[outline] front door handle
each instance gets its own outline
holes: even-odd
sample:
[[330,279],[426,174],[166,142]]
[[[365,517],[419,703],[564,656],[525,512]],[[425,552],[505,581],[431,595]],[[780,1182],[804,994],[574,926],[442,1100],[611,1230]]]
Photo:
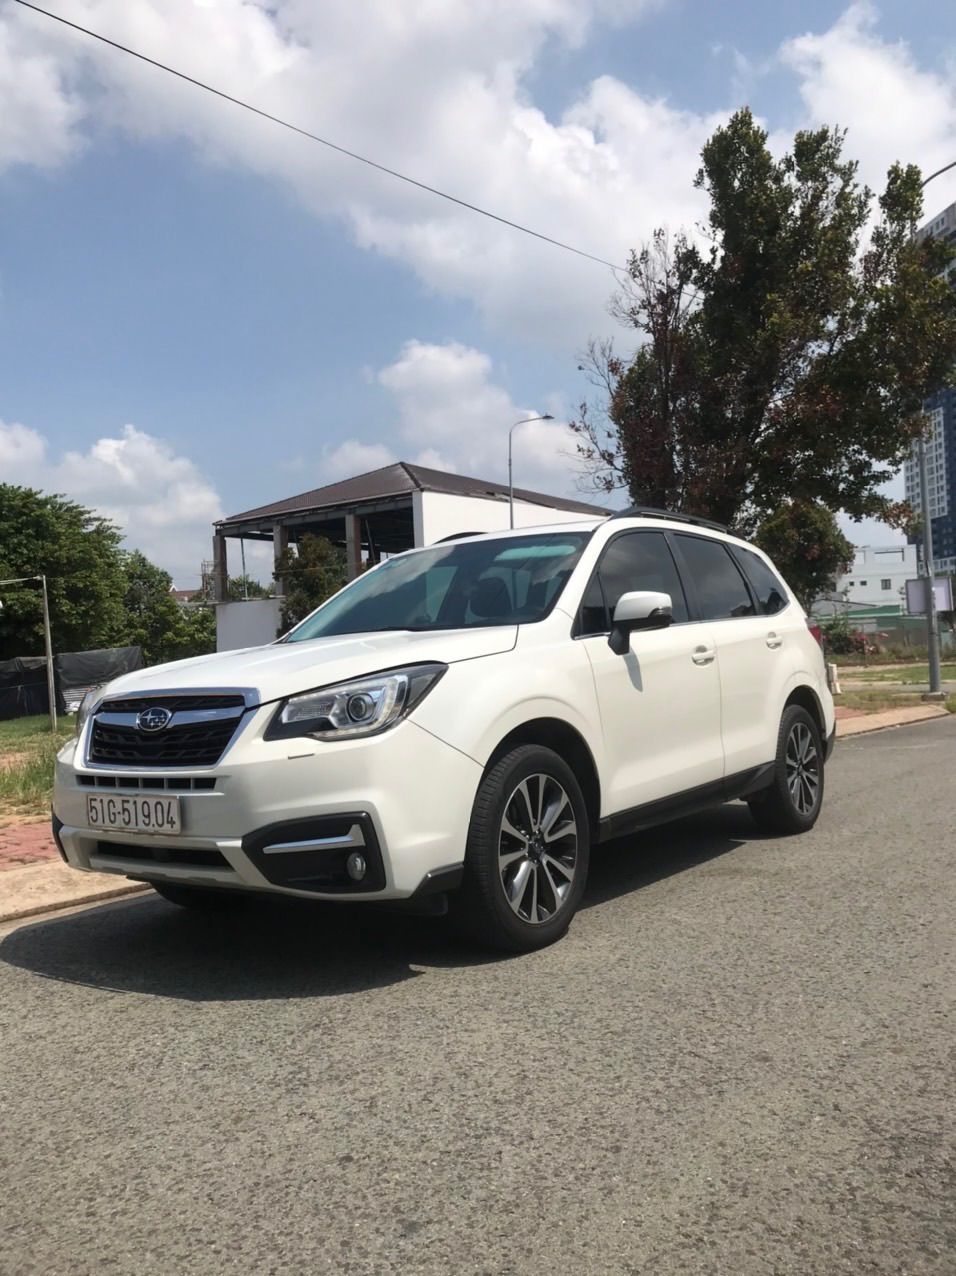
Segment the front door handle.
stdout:
[[777,649],[781,647],[783,643],[783,639],[776,632],[772,631],[767,634],[766,641],[767,647],[771,649]]
[[692,658],[695,664],[702,666],[712,663],[715,658],[716,652],[716,647],[698,646],[692,651]]

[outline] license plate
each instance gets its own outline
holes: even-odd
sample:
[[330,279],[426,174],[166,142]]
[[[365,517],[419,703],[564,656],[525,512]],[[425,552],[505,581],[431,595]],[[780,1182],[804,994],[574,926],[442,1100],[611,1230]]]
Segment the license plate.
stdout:
[[124,796],[113,794],[107,795],[87,796],[88,823],[90,827],[120,831],[177,834],[181,832],[180,798],[173,796]]

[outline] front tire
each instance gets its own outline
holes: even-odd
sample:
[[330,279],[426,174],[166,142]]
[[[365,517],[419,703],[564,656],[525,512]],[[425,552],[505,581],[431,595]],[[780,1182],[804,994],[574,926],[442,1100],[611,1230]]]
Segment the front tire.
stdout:
[[752,797],[748,803],[753,816],[761,830],[781,834],[796,834],[809,831],[815,824],[820,812],[824,790],[824,751],[819,727],[813,716],[801,706],[791,704],[785,710],[780,723],[773,779],[769,787]]
[[176,883],[152,881],[150,885],[165,900],[184,908],[211,912],[226,911],[243,901],[244,895],[229,889],[219,890]]
[[588,870],[590,841],[587,811],[582,792],[570,767],[552,750],[536,745],[522,745],[507,753],[489,769],[478,788],[469,829],[463,884],[454,901],[456,911],[470,933],[483,945],[510,952],[527,952],[549,945],[565,933],[583,896]]

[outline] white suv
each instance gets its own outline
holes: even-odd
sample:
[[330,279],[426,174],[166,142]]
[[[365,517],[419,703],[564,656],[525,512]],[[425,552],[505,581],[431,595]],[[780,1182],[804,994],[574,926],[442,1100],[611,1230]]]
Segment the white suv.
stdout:
[[735,798],[746,799],[760,827],[785,834],[808,830],[818,817],[835,727],[823,656],[801,609],[762,553],[703,520],[636,509],[602,522],[463,536],[391,558],[359,577],[273,645],[188,660],[129,674],[88,695],[78,715],[76,738],[58,756],[53,828],[65,859],[77,869],[114,872],[152,884],[163,897],[183,905],[220,904],[250,890],[338,900],[405,901],[440,912],[446,900],[483,942],[518,951],[540,947],[564,933],[584,894],[590,848],[605,839]]

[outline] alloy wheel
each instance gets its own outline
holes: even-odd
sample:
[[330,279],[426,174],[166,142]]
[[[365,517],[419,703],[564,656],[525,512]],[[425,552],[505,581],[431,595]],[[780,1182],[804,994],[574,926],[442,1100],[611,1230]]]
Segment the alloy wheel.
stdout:
[[571,800],[561,784],[550,774],[534,774],[521,781],[506,802],[499,831],[498,862],[500,878],[509,907],[522,920],[536,926],[549,921],[561,910],[570,894],[578,863],[578,828]]
[[818,801],[820,789],[820,768],[819,753],[812,733],[806,723],[797,721],[792,727],[787,740],[785,759],[787,783],[794,808],[803,815],[811,815]]

